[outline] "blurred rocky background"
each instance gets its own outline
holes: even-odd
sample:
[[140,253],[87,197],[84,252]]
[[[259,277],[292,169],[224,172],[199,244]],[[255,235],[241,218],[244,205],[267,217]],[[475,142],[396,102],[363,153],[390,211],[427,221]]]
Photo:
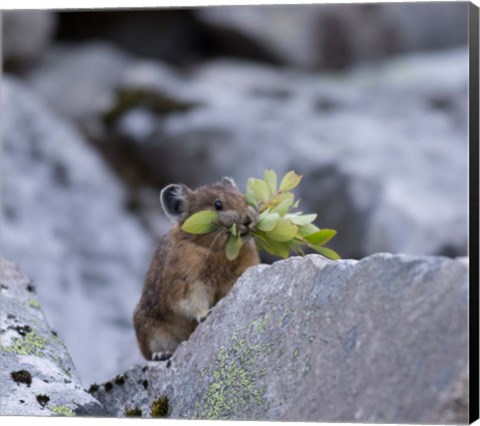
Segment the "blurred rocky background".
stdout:
[[331,245],[342,257],[359,259],[377,252],[456,257],[467,255],[468,56],[467,43],[468,3],[429,3],[411,4],[257,6],[107,11],[11,11],[2,13],[2,46],[4,71],[1,89],[3,178],[2,183],[2,255],[19,264],[32,279],[48,321],[66,343],[84,385],[110,378],[141,360],[130,321],[156,239],[170,227],[157,201],[160,188],[167,183],[182,182],[194,187],[230,175],[244,190],[247,177],[261,176],[265,168],[273,168],[280,174],[292,169],[305,176],[298,193],[304,211],[318,213],[317,225],[339,231]]

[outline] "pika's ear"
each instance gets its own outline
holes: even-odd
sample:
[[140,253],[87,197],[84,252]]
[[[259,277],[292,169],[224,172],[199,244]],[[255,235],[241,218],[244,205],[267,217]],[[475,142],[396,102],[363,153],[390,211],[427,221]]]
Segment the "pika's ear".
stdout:
[[225,177],[222,178],[222,183],[226,185],[230,185],[237,189],[238,189],[238,187],[236,183],[233,178],[225,176]]
[[191,191],[189,188],[182,184],[172,184],[167,186],[161,191],[160,196],[160,200],[162,207],[165,212],[167,216],[174,220],[179,220],[184,212],[187,210],[188,196]]

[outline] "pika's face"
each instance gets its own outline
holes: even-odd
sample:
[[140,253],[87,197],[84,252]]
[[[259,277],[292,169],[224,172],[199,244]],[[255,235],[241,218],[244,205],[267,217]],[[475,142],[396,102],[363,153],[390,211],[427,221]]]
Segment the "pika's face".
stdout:
[[250,230],[255,226],[257,215],[255,209],[248,205],[244,197],[231,178],[224,178],[219,183],[201,187],[195,190],[191,190],[184,185],[169,185],[161,192],[161,203],[168,216],[176,220],[181,226],[187,218],[193,214],[203,210],[210,210],[218,212],[219,216],[218,224],[219,228],[211,233],[193,236],[190,235],[192,241],[200,245],[214,249],[223,250],[228,239],[230,227],[235,224],[242,238],[248,238]]

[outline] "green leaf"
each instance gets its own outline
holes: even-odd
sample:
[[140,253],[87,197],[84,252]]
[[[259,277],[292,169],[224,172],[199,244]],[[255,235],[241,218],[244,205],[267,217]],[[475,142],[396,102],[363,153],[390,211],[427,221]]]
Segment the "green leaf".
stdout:
[[310,223],[299,227],[299,230],[298,235],[302,237],[306,237],[307,236],[315,233],[321,230],[316,226],[313,224]]
[[305,236],[305,240],[314,245],[321,246],[325,244],[329,241],[336,235],[336,231],[332,229],[323,229],[321,230],[316,232],[312,234]]
[[340,255],[333,250],[325,247],[316,246],[313,246],[311,247],[324,256],[333,260],[337,260],[340,259]]
[[[245,197],[247,203],[255,208],[257,212],[256,225],[252,233],[258,250],[262,248],[274,256],[288,257],[289,253],[304,255],[304,247],[307,246],[332,259],[338,259],[339,255],[333,250],[323,247],[336,234],[336,230],[319,228],[312,223],[317,218],[317,214],[303,214],[298,208],[300,200],[295,200],[295,196],[291,191],[301,182],[302,176],[293,171],[286,173],[281,180],[279,188],[277,188],[278,178],[274,170],[266,169],[263,175],[264,179],[252,178],[248,179]],[[232,226],[230,230],[231,235],[228,241],[228,256],[232,259],[236,257],[243,243],[239,238],[238,228]]]
[[226,246],[226,254],[227,258],[231,261],[235,259],[238,255],[242,247],[244,242],[240,236],[236,236],[232,234],[228,238]]
[[274,203],[278,202],[278,204],[274,205],[275,206],[271,208],[271,212],[280,214],[282,216],[288,213],[288,212],[294,201],[294,195],[291,193],[285,193],[278,196],[277,196],[272,200]]
[[237,225],[235,224],[233,224],[230,228],[229,230],[232,235],[237,236],[238,234]]
[[293,193],[287,192],[285,193],[281,193],[277,194],[270,200],[270,204],[271,206],[275,206],[287,199],[292,200],[292,204],[294,196]]
[[298,241],[292,240],[287,243],[290,249],[299,255],[304,256],[305,256],[305,254],[301,247],[301,245]]
[[300,182],[302,178],[302,176],[301,175],[297,175],[294,171],[289,171],[282,179],[280,186],[280,190],[285,192],[294,189]]
[[254,206],[256,205],[258,200],[256,198],[254,186],[255,179],[250,177],[247,181],[247,191],[245,197],[247,201],[247,203]]
[[271,240],[269,240],[270,248],[271,249],[270,254],[284,258],[288,258],[289,254],[289,248],[288,243],[284,242],[280,242]]
[[285,215],[285,219],[289,219],[290,221],[296,225],[303,226],[308,224],[312,222],[316,219],[317,215],[318,214],[308,214],[304,215],[297,213],[293,213],[291,214],[287,214]]
[[277,175],[275,171],[271,170],[265,170],[264,173],[264,179],[267,183],[269,187],[271,194],[274,194],[277,190]]
[[270,255],[278,256],[283,258],[287,258],[289,254],[289,246],[287,242],[280,242],[270,239],[266,233],[261,231],[255,231],[254,236],[259,246],[266,250]]
[[268,237],[273,240],[282,242],[291,240],[297,233],[298,227],[288,220],[280,218],[277,223],[277,224],[273,230],[267,233]]
[[250,206],[256,207],[257,203],[255,197],[247,193],[245,196],[245,198],[247,202],[247,204],[252,205]]
[[280,217],[278,213],[268,213],[267,215],[258,221],[256,228],[263,231],[270,231],[274,229]]
[[213,221],[218,220],[219,216],[217,212],[209,210],[203,210],[192,215],[187,219],[181,227],[182,230],[188,233],[195,234],[205,234],[211,232],[217,228],[216,224],[212,223]]
[[268,208],[267,208],[261,212],[258,216],[257,219],[257,223],[261,221],[267,217],[270,213],[270,209]]
[[265,203],[269,200],[272,194],[271,195],[270,189],[268,185],[264,180],[258,179],[254,179],[254,183],[253,186],[255,194],[255,198],[259,200],[260,202]]

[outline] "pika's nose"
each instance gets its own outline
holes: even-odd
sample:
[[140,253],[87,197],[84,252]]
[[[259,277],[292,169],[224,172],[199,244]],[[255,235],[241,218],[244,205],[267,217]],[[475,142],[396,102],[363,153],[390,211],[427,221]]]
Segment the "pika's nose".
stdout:
[[250,215],[246,215],[248,216],[245,216],[243,221],[242,224],[244,226],[247,228],[252,224],[253,220],[251,216]]

